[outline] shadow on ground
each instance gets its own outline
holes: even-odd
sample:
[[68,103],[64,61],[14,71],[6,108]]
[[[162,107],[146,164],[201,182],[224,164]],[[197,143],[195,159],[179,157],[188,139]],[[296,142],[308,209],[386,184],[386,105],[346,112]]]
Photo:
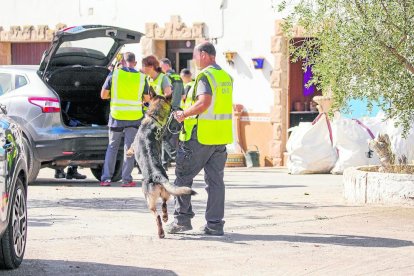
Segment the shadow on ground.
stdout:
[[[90,209],[106,211],[146,212],[150,212],[147,208],[146,202],[143,197],[131,197],[127,198],[111,197],[99,197],[95,198],[63,198],[56,200],[28,199],[28,207],[31,209],[48,209],[60,207],[76,210],[85,210]],[[264,211],[275,208],[282,210],[296,210],[311,209],[349,207],[351,206],[336,204],[318,204],[307,202],[292,202],[270,201],[262,201],[258,204],[257,200],[244,200],[238,201],[235,200],[226,202],[226,209],[231,210],[238,210],[233,214],[245,214]],[[206,204],[205,200],[201,199],[193,199],[192,202],[193,209],[197,212],[204,212]],[[168,202],[169,213],[173,212],[173,204],[174,200],[171,198]],[[159,201],[159,206],[160,208],[161,201]]]
[[[265,183],[261,180],[255,179],[246,179],[241,181],[239,180],[225,180],[226,189],[268,189],[291,188],[303,188],[309,186],[297,184],[290,184],[282,185],[284,184]],[[63,179],[55,180],[51,181],[50,179],[41,178],[29,185],[33,186],[37,186],[54,187],[58,189],[74,187],[93,188],[99,187],[99,182],[90,179],[80,180],[69,180]],[[195,180],[193,184],[193,188],[203,188],[206,186],[204,181],[200,180]],[[121,186],[121,182],[112,183],[111,187],[100,187],[103,189],[109,189],[119,187]],[[134,179],[137,184],[137,188],[141,189],[141,179]],[[173,182],[173,179],[170,180]]]
[[174,272],[169,270],[146,268],[127,266],[113,265],[101,263],[85,262],[78,262],[58,260],[25,259],[19,268],[11,271],[7,271],[7,275],[13,276],[46,275],[58,275],[62,276],[67,275],[106,275],[110,276],[117,275],[121,275],[126,276],[131,275],[158,275],[173,276],[178,275]]
[[309,187],[305,185],[278,185],[258,183],[251,183],[247,184],[243,183],[235,183],[231,181],[226,181],[226,189],[271,189],[290,188],[300,188]]
[[[119,212],[142,213],[146,213],[150,216],[150,212],[147,207],[146,200],[142,197],[129,197],[125,198],[115,197],[101,197],[97,196],[96,198],[63,198],[55,200],[41,199],[28,199],[28,208],[31,210],[38,209],[53,210],[56,208],[62,208],[74,210],[96,210],[105,212],[112,211]],[[244,200],[236,201],[235,200],[226,202],[226,210],[233,210],[227,214],[227,217],[236,216],[236,217],[250,220],[263,219],[263,212],[271,209],[282,210],[323,210],[327,208],[354,208],[346,205],[331,204],[318,204],[306,202],[261,201],[259,205],[256,200]],[[32,213],[28,219],[29,226],[36,227],[47,227],[57,223],[75,219],[78,216],[83,216],[83,213],[76,213],[76,215],[60,216],[56,212],[52,215],[48,215],[38,216]],[[196,214],[203,214],[206,207],[206,202],[202,199],[193,199],[192,202],[193,209]],[[172,215],[174,208],[174,200],[168,200],[168,209],[169,215]],[[159,202],[158,211],[161,212],[161,203]],[[330,219],[327,217],[321,217],[324,219]],[[312,219],[315,219],[312,212]]]
[[195,233],[190,233],[188,234],[181,234],[180,239],[185,240],[194,240],[198,241],[202,240],[209,241],[215,240],[227,243],[246,244],[250,241],[280,242],[299,243],[317,244],[319,245],[323,244],[356,247],[379,248],[397,248],[401,247],[414,246],[413,241],[388,238],[366,236],[348,235],[325,234],[315,233],[304,233],[297,235],[266,235],[231,233],[225,233],[225,236],[220,237],[208,236]]

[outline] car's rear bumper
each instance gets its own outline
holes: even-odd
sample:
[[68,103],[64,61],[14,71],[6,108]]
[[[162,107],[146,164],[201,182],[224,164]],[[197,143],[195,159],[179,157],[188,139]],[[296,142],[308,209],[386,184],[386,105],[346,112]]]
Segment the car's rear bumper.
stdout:
[[[76,138],[67,138],[54,140],[40,141],[35,142],[35,144],[37,155],[37,159],[47,166],[56,166],[79,165],[85,167],[96,167],[96,165],[103,164],[108,144],[108,137],[78,137]],[[120,146],[119,154],[122,154],[123,147]]]

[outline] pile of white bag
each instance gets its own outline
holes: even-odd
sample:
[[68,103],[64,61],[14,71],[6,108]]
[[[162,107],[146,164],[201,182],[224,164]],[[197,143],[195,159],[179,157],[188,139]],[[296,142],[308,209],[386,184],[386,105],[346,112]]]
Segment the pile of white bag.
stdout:
[[300,123],[299,126],[292,128],[292,132],[286,146],[288,154],[288,169],[291,174],[324,173],[328,173],[334,165],[337,159],[337,154],[333,144],[331,126],[326,114],[322,113],[315,119],[313,123]]
[[368,117],[355,120],[342,117],[337,113],[332,121],[328,120],[325,114],[320,114],[313,123],[300,123],[300,125],[289,130],[292,132],[287,143],[288,161],[287,167],[291,174],[324,173],[342,174],[345,168],[368,165],[375,165],[379,164],[379,159],[374,152],[370,150],[368,145],[369,141],[380,134],[388,134],[390,138],[392,149],[397,156],[406,155],[409,161],[414,160],[414,123],[406,138],[402,137],[402,128],[394,126],[394,120],[385,120],[383,112],[372,118]]
[[377,136],[383,124],[382,120],[379,118],[365,118],[352,120],[350,119],[341,117],[339,113],[336,113],[333,122],[333,127],[334,147],[336,147],[338,151],[338,158],[334,166],[330,172],[334,174],[342,174],[345,168],[354,166],[375,165],[379,164],[379,159],[375,152],[371,151],[369,147],[369,141]]

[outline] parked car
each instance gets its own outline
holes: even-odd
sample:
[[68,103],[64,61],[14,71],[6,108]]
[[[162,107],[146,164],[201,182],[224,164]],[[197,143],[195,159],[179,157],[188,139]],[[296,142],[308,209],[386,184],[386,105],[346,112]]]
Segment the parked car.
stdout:
[[[0,103],[6,106],[8,114],[13,119],[21,126],[23,133],[22,141],[28,153],[27,161],[29,174],[28,179],[29,183],[35,180],[41,167],[62,168],[71,165],[79,165],[83,167],[89,167],[96,178],[100,180],[106,150],[108,142],[108,132],[107,125],[109,113],[109,101],[100,99],[100,91],[109,72],[108,67],[125,44],[139,43],[142,33],[116,27],[96,25],[68,27],[56,33],[49,49],[44,53],[40,66],[0,66]],[[112,181],[118,181],[121,177],[123,153],[120,150]]]
[[22,133],[20,127],[3,113],[4,108],[0,106],[0,194],[1,198],[0,205],[0,268],[7,269],[17,268],[22,262],[25,250],[27,237],[27,165],[25,157],[24,148],[22,145]]

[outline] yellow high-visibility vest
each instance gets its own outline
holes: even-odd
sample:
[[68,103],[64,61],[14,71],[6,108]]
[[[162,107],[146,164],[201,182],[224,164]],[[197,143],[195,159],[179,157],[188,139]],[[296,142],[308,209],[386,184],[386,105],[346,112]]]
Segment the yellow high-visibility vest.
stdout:
[[189,87],[190,87],[190,88],[194,86],[195,82],[193,79],[192,81],[191,81],[186,84],[185,84],[184,88]]
[[145,84],[145,75],[139,72],[128,72],[121,69],[115,69],[112,77],[111,94],[111,98],[110,105],[111,115],[114,119],[121,120],[137,120],[143,118],[142,105],[142,98],[144,90]]
[[148,83],[153,89],[157,96],[158,95],[165,96],[162,88],[162,84],[165,74],[163,73],[159,73],[159,74],[154,81],[151,77],[148,77]]
[[[193,80],[184,85],[184,91],[186,91],[187,89],[187,87],[189,87],[188,91],[187,92],[186,99],[189,94],[193,94],[192,93],[191,89],[192,90],[194,89],[195,81]],[[181,109],[184,109],[185,105],[185,100],[181,100],[181,104],[180,105]]]
[[217,69],[212,66],[209,66],[201,71],[197,77],[194,88],[187,96],[184,106],[184,110],[188,109],[195,101],[195,93],[196,93],[199,80],[204,76],[207,78],[212,90],[212,101],[208,109],[203,113],[196,116],[189,117],[184,120],[184,125],[185,133],[180,132],[180,141],[188,141],[191,137],[192,130],[196,124],[197,126],[197,138],[200,143],[206,145],[216,145],[229,144],[233,142],[232,119],[232,107],[233,103],[232,99],[233,89],[233,82],[231,77],[228,73],[221,69]]

